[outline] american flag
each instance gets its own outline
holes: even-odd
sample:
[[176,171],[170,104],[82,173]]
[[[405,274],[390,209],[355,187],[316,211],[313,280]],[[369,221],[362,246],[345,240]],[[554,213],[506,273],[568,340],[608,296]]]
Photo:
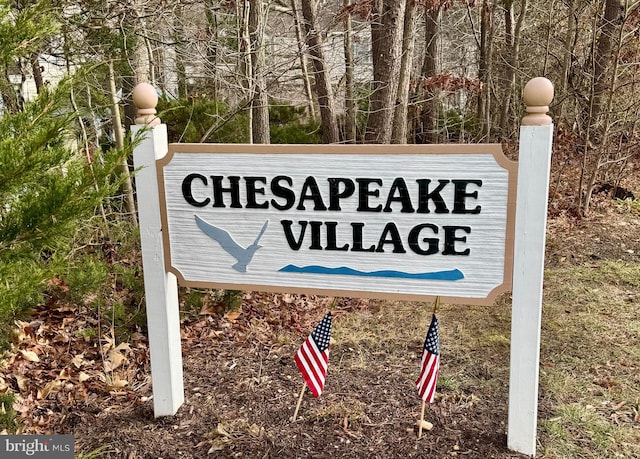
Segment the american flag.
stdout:
[[420,396],[425,402],[432,403],[434,399],[439,368],[440,358],[438,321],[434,313],[426,338],[423,349],[420,375],[416,381],[416,385]]
[[328,365],[332,318],[330,311],[315,328],[311,334],[299,349],[294,359],[307,385],[315,398],[319,397],[323,389],[326,377]]

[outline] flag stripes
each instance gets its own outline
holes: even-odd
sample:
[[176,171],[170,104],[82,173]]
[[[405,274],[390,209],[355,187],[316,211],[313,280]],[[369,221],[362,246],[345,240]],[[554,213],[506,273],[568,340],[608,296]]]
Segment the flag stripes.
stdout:
[[307,339],[300,347],[294,358],[297,366],[314,397],[319,397],[322,392],[326,378],[329,356],[329,347],[331,328],[331,313],[328,313]]
[[422,360],[420,376],[416,382],[419,394],[419,395],[425,402],[432,403],[435,397],[435,390],[437,383],[437,376],[439,369],[439,356],[425,353]]
[[431,403],[434,401],[440,361],[438,320],[434,314],[425,340],[421,362],[420,374],[416,382],[419,395],[425,402]]

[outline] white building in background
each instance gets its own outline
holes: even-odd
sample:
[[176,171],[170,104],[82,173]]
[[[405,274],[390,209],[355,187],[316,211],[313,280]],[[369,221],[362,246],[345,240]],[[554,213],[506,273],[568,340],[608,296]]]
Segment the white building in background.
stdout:
[[[16,68],[8,76],[10,81],[19,97],[23,101],[31,101],[38,95],[36,84],[31,67],[27,62],[24,62],[21,74]],[[54,87],[64,78],[67,73],[67,66],[63,58],[44,54],[39,57],[39,63],[44,84]],[[2,102],[0,99],[0,113],[2,110]]]

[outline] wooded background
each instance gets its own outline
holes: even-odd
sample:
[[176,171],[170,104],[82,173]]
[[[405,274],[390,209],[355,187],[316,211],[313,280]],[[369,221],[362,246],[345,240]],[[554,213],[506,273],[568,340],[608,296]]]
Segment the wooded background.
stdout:
[[[160,118],[168,125],[170,141],[197,142],[300,143],[400,143],[501,142],[508,156],[516,160],[519,122],[524,112],[520,91],[530,78],[543,75],[555,83],[555,98],[550,112],[556,126],[550,212],[585,216],[595,192],[606,191],[620,198],[634,197],[625,181],[633,169],[639,146],[640,22],[637,0],[504,0],[500,1],[336,0],[59,0],[0,0],[0,277],[6,281],[0,284],[0,324],[32,305],[39,298],[25,292],[42,292],[42,283],[69,264],[69,256],[95,244],[111,244],[119,222],[126,219],[135,227],[135,207],[128,130],[136,114],[131,95],[136,83],[149,82],[158,89]],[[77,237],[81,229],[89,241]]]
[[381,304],[342,299],[337,307],[329,391],[304,409],[307,420],[294,425],[288,421],[299,390],[298,374],[289,357],[329,307],[329,298],[179,288],[181,330],[189,390],[187,404],[176,421],[152,423],[145,302],[131,152],[137,141],[128,134],[134,115],[131,93],[137,82],[152,82],[160,96],[158,110],[173,142],[323,143],[452,143],[498,142],[510,159],[517,159],[519,125],[524,112],[521,90],[530,78],[544,75],[556,85],[550,113],[555,125],[550,191],[541,358],[540,446],[543,457],[638,457],[640,409],[637,306],[640,287],[638,230],[640,210],[639,98],[640,28],[639,0],[470,0],[458,2],[403,0],[126,0],[0,0],[0,433],[74,432],[79,457],[202,457],[207,449],[251,457],[271,451],[287,458],[311,451],[354,456],[407,457],[475,454],[479,457],[512,457],[503,444],[511,312],[507,294],[492,308],[442,308],[439,314],[445,350],[436,403],[429,410],[435,431],[418,446],[410,433],[417,410],[410,367],[416,369],[432,305],[409,303]]
[[[61,1],[5,0],[3,27],[13,26],[21,41],[13,38],[22,53],[4,60],[0,84],[5,111],[20,111],[20,94],[13,90],[32,78],[36,91],[62,74],[80,74],[73,99],[80,113],[78,130],[92,151],[103,145],[102,135],[118,144],[121,130],[112,126],[131,123],[135,112],[130,97],[133,86],[142,80],[156,86],[171,110],[184,109],[166,117],[168,124],[180,113],[182,130],[174,129],[175,140],[271,142],[269,124],[284,124],[269,107],[287,106],[305,108],[294,115],[299,123],[319,120],[322,142],[430,143],[445,142],[514,142],[522,113],[521,88],[533,76],[547,76],[556,86],[556,96],[551,110],[561,142],[569,142],[582,163],[571,192],[578,210],[585,212],[596,184],[620,180],[630,155],[637,153],[639,96],[637,98],[640,19],[637,2],[613,0],[506,0],[502,1],[338,0],[207,0]],[[220,139],[219,133],[235,118],[236,139]],[[184,128],[188,121],[199,126],[195,131]],[[123,107],[123,118],[119,119],[118,105]],[[37,29],[28,31],[28,19]]]

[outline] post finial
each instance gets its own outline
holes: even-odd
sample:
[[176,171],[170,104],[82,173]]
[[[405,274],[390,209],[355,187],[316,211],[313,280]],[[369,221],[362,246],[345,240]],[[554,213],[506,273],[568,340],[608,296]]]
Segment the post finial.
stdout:
[[158,96],[155,88],[148,83],[140,83],[134,87],[133,94],[132,94],[134,103],[137,108],[137,116],[135,120],[136,124],[141,125],[147,124],[151,126],[155,126],[161,123],[160,119],[156,115],[156,108],[158,101]]
[[523,92],[523,96],[527,114],[522,121],[522,125],[529,125],[538,126],[549,125],[553,123],[552,118],[547,113],[549,109],[549,105],[553,99],[554,93],[554,86],[547,78],[541,77],[537,77],[530,80],[525,86]]

